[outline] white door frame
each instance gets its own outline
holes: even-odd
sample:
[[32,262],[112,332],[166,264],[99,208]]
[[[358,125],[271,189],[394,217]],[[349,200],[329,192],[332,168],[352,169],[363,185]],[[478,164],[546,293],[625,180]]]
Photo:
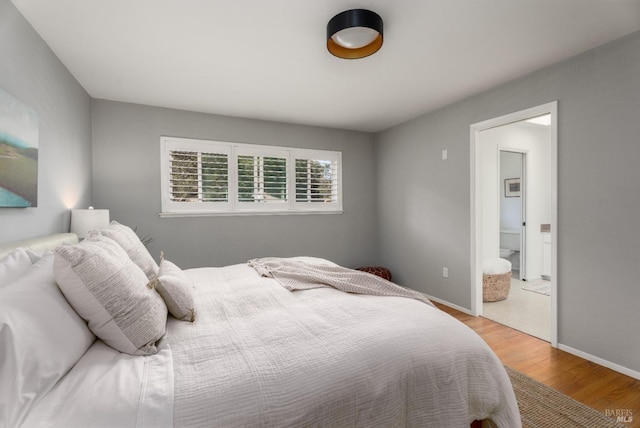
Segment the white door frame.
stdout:
[[470,192],[471,222],[470,226],[471,234],[470,256],[471,278],[471,311],[474,316],[482,315],[482,203],[482,182],[480,160],[477,156],[478,133],[485,130],[515,122],[546,114],[551,114],[550,137],[550,155],[551,233],[551,323],[550,342],[553,347],[557,347],[557,281],[558,277],[557,266],[557,177],[558,173],[557,152],[557,100],[549,103],[509,114],[470,125]]

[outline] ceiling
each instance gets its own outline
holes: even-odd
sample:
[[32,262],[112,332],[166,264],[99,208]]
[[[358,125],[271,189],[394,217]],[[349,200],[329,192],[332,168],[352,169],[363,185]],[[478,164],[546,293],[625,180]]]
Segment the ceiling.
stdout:
[[[376,132],[633,32],[640,30],[640,0],[308,0],[11,0],[92,97],[148,105],[258,119]],[[384,19],[384,45],[375,55],[357,61],[333,58],[326,50],[326,24],[333,15],[351,8],[370,8]]]

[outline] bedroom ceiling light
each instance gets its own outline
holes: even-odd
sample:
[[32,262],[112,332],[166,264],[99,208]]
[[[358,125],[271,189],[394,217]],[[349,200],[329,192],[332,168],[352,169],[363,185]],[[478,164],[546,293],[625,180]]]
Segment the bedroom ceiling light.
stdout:
[[95,230],[103,229],[109,226],[110,217],[108,209],[94,209],[93,207],[89,207],[89,209],[73,209],[71,213],[71,221],[70,232],[76,234],[80,239],[84,239],[90,231]]
[[383,22],[381,17],[377,14],[369,10],[361,9],[352,9],[340,13],[333,17],[327,25],[327,48],[331,54],[337,57],[345,59],[358,59],[371,55],[379,50],[383,43]]

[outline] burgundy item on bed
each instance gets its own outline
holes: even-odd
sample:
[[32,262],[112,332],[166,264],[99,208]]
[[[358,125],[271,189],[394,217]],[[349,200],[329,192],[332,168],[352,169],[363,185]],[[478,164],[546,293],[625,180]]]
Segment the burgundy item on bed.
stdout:
[[389,281],[393,280],[392,279],[392,276],[390,270],[384,267],[378,266],[363,266],[365,267],[360,267],[355,270],[357,270],[366,272],[372,274],[376,275]]

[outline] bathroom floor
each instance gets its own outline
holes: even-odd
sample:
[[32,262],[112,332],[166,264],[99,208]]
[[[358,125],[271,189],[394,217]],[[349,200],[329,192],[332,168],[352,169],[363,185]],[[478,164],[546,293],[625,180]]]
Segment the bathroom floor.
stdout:
[[507,299],[496,302],[489,302],[483,303],[483,316],[487,318],[515,329],[539,338],[546,341],[550,341],[551,316],[550,296],[522,289],[522,287],[537,285],[549,282],[541,279],[532,281],[521,281],[512,277],[511,282],[510,291]]

